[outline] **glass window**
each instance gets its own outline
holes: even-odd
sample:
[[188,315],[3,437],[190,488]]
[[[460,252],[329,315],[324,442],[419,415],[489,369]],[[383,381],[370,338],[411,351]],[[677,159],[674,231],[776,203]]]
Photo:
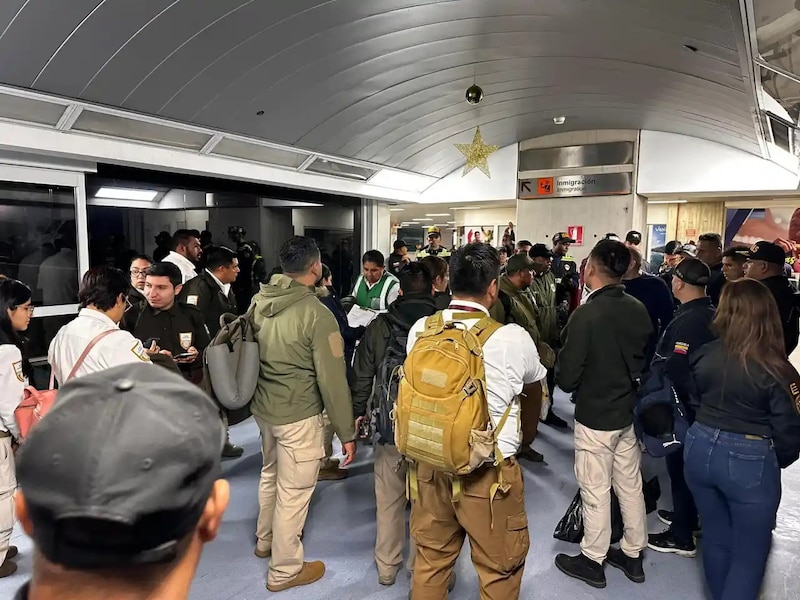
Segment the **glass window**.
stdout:
[[76,303],[79,283],[74,189],[70,187],[57,187],[34,184],[0,182],[0,274],[19,279],[31,288],[35,306],[50,306]]
[[64,315],[41,317],[34,317],[31,321],[27,331],[26,330],[27,345],[29,356],[33,358],[39,358],[46,357],[50,343],[60,329],[62,327],[76,318],[77,314],[68,314]]

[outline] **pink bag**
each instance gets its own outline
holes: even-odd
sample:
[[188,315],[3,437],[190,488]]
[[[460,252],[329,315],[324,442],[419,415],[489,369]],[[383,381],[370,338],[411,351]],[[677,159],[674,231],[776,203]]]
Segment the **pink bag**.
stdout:
[[[25,388],[22,401],[15,410],[14,414],[21,436],[21,441],[27,437],[30,431],[50,410],[55,403],[58,392],[55,388],[55,379],[54,370],[52,368],[48,390],[40,391],[31,386]],[[80,356],[72,369],[65,382],[73,378],[95,345],[105,337],[117,330],[113,329],[101,333],[92,340]]]

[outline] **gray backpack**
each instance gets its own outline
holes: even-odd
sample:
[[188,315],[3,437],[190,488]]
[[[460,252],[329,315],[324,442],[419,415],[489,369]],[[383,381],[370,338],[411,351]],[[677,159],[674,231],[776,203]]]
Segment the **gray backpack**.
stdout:
[[400,367],[405,363],[408,331],[393,324],[383,316],[378,317],[383,318],[390,332],[390,336],[386,351],[378,367],[372,403],[372,423],[375,433],[375,442],[382,444],[394,444],[394,423],[392,417],[400,380]]
[[229,424],[238,423],[250,416],[249,405],[253,397],[257,386],[260,369],[260,355],[253,325],[251,309],[247,314],[240,316],[227,313],[220,316],[220,329],[204,352],[204,382],[206,390],[222,407],[228,411]]

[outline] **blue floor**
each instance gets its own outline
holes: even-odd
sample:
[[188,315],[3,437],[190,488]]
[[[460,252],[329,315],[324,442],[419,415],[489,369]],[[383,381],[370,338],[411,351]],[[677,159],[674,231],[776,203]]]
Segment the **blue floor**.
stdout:
[[[599,591],[564,576],[552,564],[557,552],[576,552],[578,547],[553,540],[552,531],[577,489],[573,474],[572,435],[542,425],[535,447],[545,455],[546,465],[524,464],[531,546],[525,570],[521,599],[568,598],[572,600],[605,599],[621,600],[638,598],[687,600],[705,598],[700,559],[688,559],[649,551],[645,556],[647,582],[639,586],[628,581],[620,571],[607,568],[608,588]],[[371,447],[360,447],[357,461],[350,469],[350,478],[337,482],[323,482],[317,487],[305,532],[306,559],[323,559],[328,569],[321,583],[273,595],[284,600],[406,600],[409,582],[402,574],[394,588],[379,587],[372,555],[375,530]],[[232,498],[218,540],[206,547],[190,596],[191,600],[254,600],[274,596],[264,589],[267,563],[252,555],[257,508],[256,485],[261,462],[257,427],[251,422],[232,428],[233,441],[245,447],[245,457],[225,464],[225,474],[232,487]],[[800,469],[794,468],[784,473],[784,494],[764,598],[768,600],[800,600]],[[0,598],[6,598],[31,575],[31,541],[18,529],[14,541],[21,549],[18,574],[0,581]],[[451,600],[472,600],[477,598],[477,580],[466,549],[457,563],[458,584],[450,596]],[[645,458],[645,476],[660,475],[664,492],[660,506],[670,507],[669,486],[662,463]],[[572,405],[562,396],[557,399],[557,412],[566,417],[572,413]],[[663,526],[650,514],[650,532],[663,530]]]

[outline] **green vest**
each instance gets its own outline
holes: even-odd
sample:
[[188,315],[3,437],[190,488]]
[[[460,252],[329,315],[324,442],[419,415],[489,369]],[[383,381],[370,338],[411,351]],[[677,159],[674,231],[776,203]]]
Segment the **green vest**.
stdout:
[[399,285],[398,279],[387,272],[382,277],[382,279],[369,289],[367,283],[363,276],[359,276],[355,286],[354,293],[355,298],[358,305],[363,308],[381,311],[388,309],[386,301],[388,294],[394,286]]

